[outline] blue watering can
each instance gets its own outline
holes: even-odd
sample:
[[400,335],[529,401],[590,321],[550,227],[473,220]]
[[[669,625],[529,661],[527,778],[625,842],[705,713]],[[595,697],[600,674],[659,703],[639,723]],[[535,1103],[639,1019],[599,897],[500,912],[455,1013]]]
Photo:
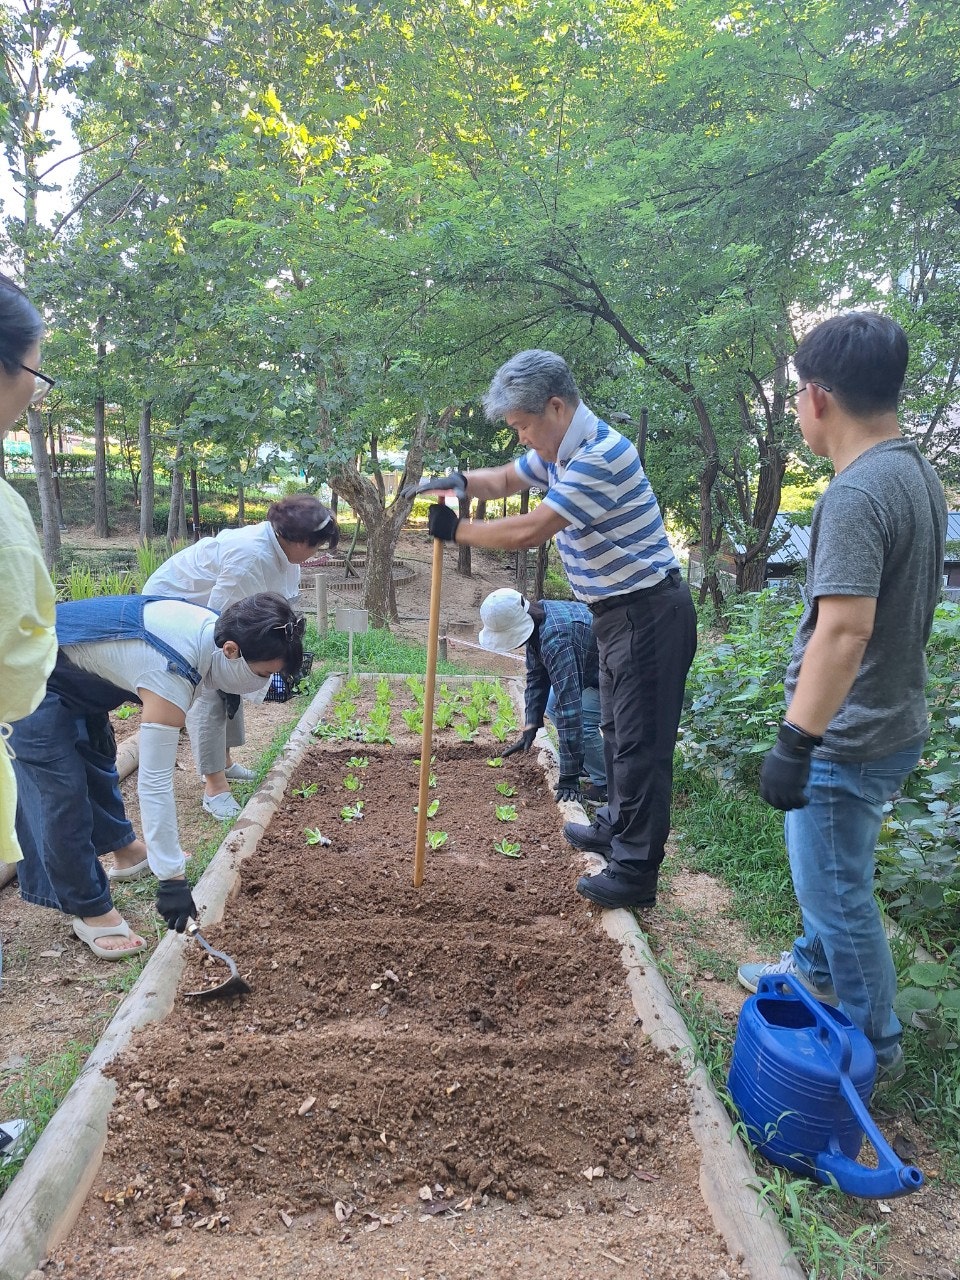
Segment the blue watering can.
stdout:
[[[740,1014],[727,1086],[752,1142],[773,1163],[833,1186],[852,1196],[887,1199],[917,1190],[925,1182],[920,1168],[904,1164],[886,1142],[866,1109],[876,1074],[876,1059],[871,1043],[843,1012],[821,1003],[790,975],[764,975],[759,981],[757,993],[746,1000]],[[856,1162],[865,1135],[875,1150],[879,1167],[870,1169]]]

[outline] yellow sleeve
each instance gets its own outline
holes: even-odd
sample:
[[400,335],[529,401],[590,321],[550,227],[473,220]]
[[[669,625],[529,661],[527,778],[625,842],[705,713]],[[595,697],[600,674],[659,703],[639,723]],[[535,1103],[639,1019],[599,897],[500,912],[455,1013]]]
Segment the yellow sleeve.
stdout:
[[57,644],[55,629],[55,592],[37,541],[32,542],[19,540],[0,547],[0,709],[0,720],[8,722],[23,718],[35,709],[43,697],[47,678],[56,660]]

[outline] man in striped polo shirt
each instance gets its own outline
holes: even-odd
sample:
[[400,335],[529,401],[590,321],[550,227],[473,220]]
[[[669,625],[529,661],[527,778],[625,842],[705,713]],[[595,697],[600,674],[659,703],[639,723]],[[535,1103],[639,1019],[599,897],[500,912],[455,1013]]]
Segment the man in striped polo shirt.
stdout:
[[657,501],[633,445],[585,406],[566,362],[553,352],[534,350],[518,353],[497,371],[483,402],[489,420],[506,420],[528,452],[514,463],[426,480],[418,489],[452,489],[471,498],[494,500],[535,487],[547,489],[541,504],[527,514],[490,521],[461,520],[446,506],[430,507],[430,532],[437,538],[474,546],[507,549],[532,548],[554,537],[574,593],[591,609],[600,658],[601,721],[608,778],[608,801],[590,825],[567,823],[563,833],[573,846],[605,855],[608,866],[598,875],[580,877],[576,888],[583,896],[605,907],[652,906],[670,825],[673,756],[686,676],[696,648],[696,618],[690,594],[668,541]]

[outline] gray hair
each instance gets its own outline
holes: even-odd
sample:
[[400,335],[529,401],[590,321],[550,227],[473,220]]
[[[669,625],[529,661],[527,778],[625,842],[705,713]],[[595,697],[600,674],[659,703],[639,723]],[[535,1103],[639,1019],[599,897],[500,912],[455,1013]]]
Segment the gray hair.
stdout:
[[529,349],[516,354],[497,370],[482,401],[488,420],[492,422],[502,419],[510,412],[516,411],[539,415],[543,413],[549,400],[556,395],[568,404],[575,406],[580,402],[580,395],[570,370],[563,358],[552,352],[539,349]]

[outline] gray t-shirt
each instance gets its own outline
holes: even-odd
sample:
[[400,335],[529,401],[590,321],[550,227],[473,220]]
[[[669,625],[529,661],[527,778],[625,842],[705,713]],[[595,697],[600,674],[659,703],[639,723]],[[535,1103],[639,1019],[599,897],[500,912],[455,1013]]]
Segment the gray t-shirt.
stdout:
[[941,588],[947,508],[943,488],[932,467],[923,459],[914,443],[900,438],[880,442],[863,453],[834,478],[816,505],[812,521],[807,576],[808,605],[799,624],[785,681],[788,705],[794,691],[802,658],[818,618],[818,597],[847,595],[876,598],[876,621],[854,685],[829,726],[817,755],[831,759],[869,761],[889,755],[922,739],[928,732],[925,649]]

